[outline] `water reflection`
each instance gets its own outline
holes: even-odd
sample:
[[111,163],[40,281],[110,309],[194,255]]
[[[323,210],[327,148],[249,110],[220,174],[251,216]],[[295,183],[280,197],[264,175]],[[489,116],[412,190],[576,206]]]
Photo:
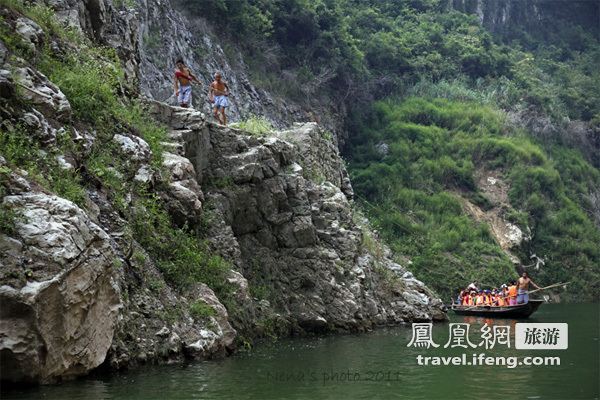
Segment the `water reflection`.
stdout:
[[[231,358],[179,365],[144,367],[125,373],[65,383],[60,386],[26,391],[3,393],[2,399],[135,399],[258,399],[281,398],[303,399],[378,398],[471,399],[509,397],[513,399],[536,398],[548,399],[597,398],[599,369],[598,350],[598,319],[588,317],[599,313],[598,304],[574,305],[544,305],[536,319],[528,322],[569,322],[570,348],[564,351],[515,350],[513,346],[516,321],[452,316],[450,322],[471,324],[469,339],[477,345],[481,342],[481,328],[487,323],[489,327],[510,325],[511,347],[497,345],[492,349],[443,348],[449,337],[449,324],[434,324],[433,339],[441,347],[427,349],[407,347],[412,337],[411,326],[378,329],[368,334],[333,335],[308,338],[294,338],[258,345],[251,354],[240,353]],[[522,366],[515,368],[496,366],[446,366],[418,365],[417,356],[460,357],[464,352],[470,358],[472,354],[484,353],[491,357],[561,356],[561,366]]]

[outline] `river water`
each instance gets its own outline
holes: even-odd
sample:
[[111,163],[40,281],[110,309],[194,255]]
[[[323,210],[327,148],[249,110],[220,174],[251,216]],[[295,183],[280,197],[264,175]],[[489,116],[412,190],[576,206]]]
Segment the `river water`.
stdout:
[[[274,343],[263,343],[254,347],[250,353],[240,353],[225,359],[174,365],[140,367],[128,372],[67,382],[57,386],[13,390],[2,393],[2,399],[221,399],[445,399],[598,399],[600,391],[600,305],[595,303],[582,304],[544,304],[527,322],[568,324],[568,350],[518,350],[514,348],[514,320],[488,320],[476,317],[459,317],[450,312],[450,322],[469,324],[470,340],[475,346],[482,342],[481,329],[486,323],[490,326],[511,326],[510,348],[504,342],[486,350],[484,346],[466,349],[449,346],[444,348],[450,337],[449,324],[433,324],[432,339],[439,347],[422,348],[406,347],[414,336],[411,325],[376,330],[365,334],[332,335],[304,338],[285,339]],[[560,357],[560,365],[523,365],[512,368],[507,365],[460,366],[448,365],[419,365],[417,357],[461,357],[464,352],[466,360],[471,361],[474,353],[489,356],[517,357],[520,362],[526,357]]]

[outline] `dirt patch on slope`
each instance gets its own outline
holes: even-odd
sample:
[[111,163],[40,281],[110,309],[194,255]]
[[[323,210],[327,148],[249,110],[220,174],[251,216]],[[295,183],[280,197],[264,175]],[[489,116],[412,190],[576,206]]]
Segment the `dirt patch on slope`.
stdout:
[[471,216],[478,222],[486,222],[493,236],[503,251],[516,265],[520,264],[519,259],[510,251],[520,246],[523,240],[527,239],[526,235],[515,225],[510,222],[506,219],[506,211],[512,208],[509,202],[509,195],[510,186],[500,177],[500,170],[488,170],[480,168],[475,171],[475,178],[476,184],[480,191],[489,201],[491,205],[490,209],[485,210],[462,196],[463,207],[466,213]]

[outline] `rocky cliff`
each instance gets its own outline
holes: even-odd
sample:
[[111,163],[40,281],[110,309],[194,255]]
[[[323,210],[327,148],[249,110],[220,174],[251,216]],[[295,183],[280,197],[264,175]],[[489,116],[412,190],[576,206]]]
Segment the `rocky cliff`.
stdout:
[[[209,123],[202,113],[146,99],[144,111],[170,132],[162,143],[151,143],[138,126],[115,121],[112,126],[95,127],[77,119],[73,95],[66,94],[35,66],[42,49],[59,58],[72,47],[22,13],[2,5],[2,29],[13,33],[9,44],[0,43],[0,71],[2,144],[0,151],[0,228],[0,345],[2,381],[49,383],[85,374],[98,367],[117,369],[139,364],[223,356],[257,338],[320,332],[364,331],[376,326],[447,319],[442,301],[391,258],[391,254],[369,229],[368,221],[353,211],[351,185],[343,164],[327,133],[315,124],[299,124],[290,129],[261,136]],[[135,17],[107,2],[53,2],[60,16],[75,21],[98,42],[118,48],[127,77],[141,76]],[[122,99],[123,106],[136,107]]]
[[247,68],[239,51],[233,48],[229,57],[217,40],[211,24],[201,19],[189,19],[184,12],[178,11],[169,0],[144,0],[122,1],[102,0],[87,2],[76,0],[45,0],[65,23],[76,25],[99,44],[118,49],[119,57],[124,61],[129,80],[137,82],[142,93],[147,97],[173,105],[178,105],[174,92],[173,75],[176,60],[182,59],[204,86],[194,84],[192,107],[207,113],[211,112],[208,90],[216,72],[220,72],[230,87],[232,101],[228,111],[231,121],[237,121],[251,114],[264,116],[275,126],[284,127],[292,121],[311,121],[311,107],[294,104],[254,86],[249,80]]
[[566,7],[563,3],[544,0],[533,0],[525,2],[517,0],[500,0],[496,1],[474,0],[449,0],[445,3],[449,7],[462,12],[476,15],[480,23],[494,32],[513,38],[514,34],[520,35],[524,33],[531,34],[538,34],[542,32],[555,34],[559,33],[562,26],[558,21],[567,21],[571,24],[593,29],[597,31],[598,27],[597,21],[600,16],[600,9],[595,2],[575,2]]

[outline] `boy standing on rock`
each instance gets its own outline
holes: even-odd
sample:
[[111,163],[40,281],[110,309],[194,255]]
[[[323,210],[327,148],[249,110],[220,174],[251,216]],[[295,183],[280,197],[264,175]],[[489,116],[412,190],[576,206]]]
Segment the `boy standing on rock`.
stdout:
[[178,98],[179,105],[184,108],[188,108],[190,103],[191,97],[191,84],[190,79],[200,84],[201,84],[195,76],[191,73],[190,69],[185,67],[183,62],[181,59],[176,62],[178,69],[175,73],[175,93]]
[[[214,115],[218,120],[221,125],[226,125],[226,120],[225,109],[228,105],[227,97],[229,93],[229,88],[226,82],[222,81],[220,73],[215,73],[215,81],[211,85],[209,92],[210,99],[213,104],[213,109]],[[219,116],[219,108],[221,109],[222,119]],[[214,97],[212,96],[214,91]]]

